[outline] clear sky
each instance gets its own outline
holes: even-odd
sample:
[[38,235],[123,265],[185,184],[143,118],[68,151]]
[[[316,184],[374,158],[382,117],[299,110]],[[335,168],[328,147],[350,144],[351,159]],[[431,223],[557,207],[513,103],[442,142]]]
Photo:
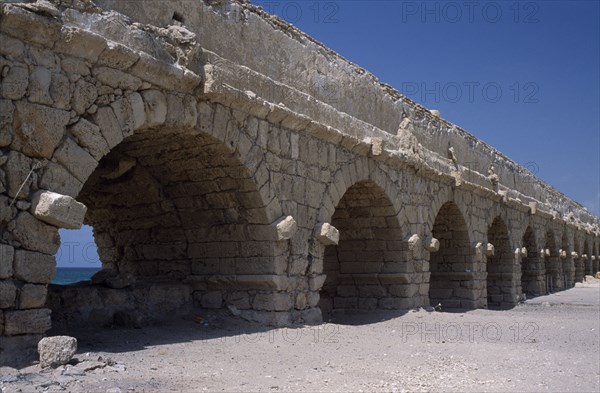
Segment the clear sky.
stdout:
[[[425,107],[440,110],[443,117],[493,146],[563,193],[586,206],[596,215],[600,215],[600,1],[376,1],[314,1],[253,1],[291,23]],[[92,247],[84,248],[91,240],[91,231],[87,229],[80,233],[61,231],[63,242],[72,241],[81,244],[70,246],[77,258],[70,262],[70,254],[61,248],[59,266],[93,266],[92,262],[98,264],[98,256],[92,257]]]

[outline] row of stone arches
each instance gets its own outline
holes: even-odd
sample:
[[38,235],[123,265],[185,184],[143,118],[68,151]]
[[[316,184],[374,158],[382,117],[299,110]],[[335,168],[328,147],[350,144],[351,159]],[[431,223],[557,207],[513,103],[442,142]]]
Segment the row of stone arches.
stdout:
[[[541,264],[534,231],[530,225],[526,229],[519,252],[515,252],[505,220],[498,215],[487,228],[484,242],[474,244],[467,206],[451,201],[443,202],[435,214],[427,214],[431,230],[419,235],[419,242],[433,241],[439,243],[424,252],[413,252],[408,237],[416,226],[409,223],[410,207],[403,206],[402,199],[390,197],[396,187],[390,176],[375,163],[364,158],[339,171],[337,177],[343,181],[333,182],[324,194],[319,220],[328,222],[339,231],[339,243],[313,248],[309,258],[322,259],[322,268],[299,273],[323,277],[323,285],[299,301],[299,293],[288,285],[277,285],[277,277],[291,276],[289,239],[278,237],[274,224],[282,214],[282,204],[270,181],[271,174],[263,147],[250,143],[242,146],[243,138],[261,138],[259,120],[253,132],[253,120],[245,116],[236,121],[233,111],[219,105],[199,104],[212,107],[205,110],[212,114],[197,125],[195,130],[156,126],[139,130],[114,148],[100,162],[78,196],[89,208],[87,222],[93,225],[105,271],[148,279],[165,277],[185,281],[191,285],[196,305],[212,308],[234,305],[243,311],[281,312],[317,306],[326,312],[336,309],[396,309],[427,305],[449,308],[504,308],[514,306],[523,295],[535,296],[568,286],[575,279],[575,270],[561,260],[553,232],[547,231],[544,250],[551,250]],[[272,143],[273,126],[265,123],[265,145]],[[566,232],[561,239],[561,250],[568,250]],[[451,191],[442,193],[445,198],[454,199]]]

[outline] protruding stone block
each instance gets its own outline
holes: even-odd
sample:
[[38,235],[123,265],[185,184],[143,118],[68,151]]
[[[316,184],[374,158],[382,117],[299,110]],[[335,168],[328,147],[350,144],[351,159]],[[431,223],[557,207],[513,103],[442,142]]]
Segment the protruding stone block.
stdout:
[[530,213],[533,215],[535,215],[537,211],[537,203],[535,202],[529,202]]
[[433,237],[428,237],[425,242],[425,245],[426,249],[430,252],[435,252],[439,251],[440,245],[440,244],[439,240]]
[[493,244],[489,243],[487,243],[486,250],[486,255],[489,256],[494,256],[495,254],[495,248]]
[[4,334],[8,336],[23,334],[27,334],[44,333],[51,328],[51,310],[47,309],[33,309],[31,310],[8,310],[4,312],[5,316],[5,325]]
[[47,223],[61,228],[72,229],[77,229],[81,228],[87,210],[86,206],[71,197],[48,191],[40,191],[34,195],[32,202],[31,213],[37,218]]
[[528,251],[526,247],[522,247],[520,250],[520,253],[522,257],[527,257],[528,255]]
[[78,344],[76,338],[67,336],[55,336],[53,337],[47,337],[42,339],[38,344],[38,349],[40,360],[40,366],[43,368],[51,367],[55,368],[59,366],[67,364],[72,358],[76,352]]
[[297,224],[292,216],[287,216],[287,217],[280,219],[276,226],[277,230],[278,240],[286,240],[290,239],[294,236],[297,231]]
[[482,261],[483,256],[484,254],[484,247],[483,243],[479,242],[475,245],[475,256],[477,261]]
[[422,254],[422,249],[423,247],[421,237],[417,234],[413,234],[408,240],[408,246],[414,258],[420,258]]
[[5,279],[11,277],[13,272],[14,248],[11,246],[3,244],[0,244],[0,279]]
[[573,251],[572,253],[571,251],[571,255],[573,259],[579,259],[579,254],[577,252]]
[[319,224],[318,231],[318,239],[322,244],[327,245],[337,245],[339,242],[339,231],[329,223],[323,223]]
[[542,255],[545,257],[550,257],[551,255],[551,253],[549,249],[542,249]]
[[567,257],[567,252],[565,250],[561,249],[559,251],[559,255],[560,259],[566,259]]
[[379,138],[375,137],[377,138],[371,138],[371,151],[373,156],[378,156],[382,154],[383,152],[383,138]]
[[588,260],[589,258],[587,254],[583,254],[582,257],[583,260]]

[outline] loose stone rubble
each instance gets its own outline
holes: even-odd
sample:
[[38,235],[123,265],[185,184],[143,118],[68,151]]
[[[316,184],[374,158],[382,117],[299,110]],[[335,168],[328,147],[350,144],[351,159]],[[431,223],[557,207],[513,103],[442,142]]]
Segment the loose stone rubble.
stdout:
[[[337,309],[399,309],[441,304],[446,308],[511,307],[524,298],[568,287],[599,270],[600,220],[497,151],[433,112],[421,107],[284,22],[243,1],[184,1],[156,2],[149,8],[138,2],[56,1],[1,4],[0,24],[0,364],[28,358],[43,334],[55,323],[137,325],[188,311],[194,307],[235,309],[242,318],[274,325],[322,322],[322,313]],[[83,222],[92,225],[103,268],[91,285],[47,289],[55,271],[55,255],[60,244],[58,228],[79,228]],[[333,95],[322,93],[327,81],[338,87]]]
[[66,336],[54,336],[43,338],[38,344],[38,350],[40,362],[40,367],[45,368],[50,367],[55,368],[59,366],[67,364],[74,356],[77,350],[77,338]]

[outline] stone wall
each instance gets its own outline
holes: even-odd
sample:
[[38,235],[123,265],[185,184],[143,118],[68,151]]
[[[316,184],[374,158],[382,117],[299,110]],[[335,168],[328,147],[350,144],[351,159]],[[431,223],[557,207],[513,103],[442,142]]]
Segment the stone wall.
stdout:
[[[157,320],[161,315],[201,308],[235,307],[243,318],[275,325],[321,322],[321,309],[399,309],[440,304],[444,308],[512,307],[522,298],[568,287],[599,268],[599,220],[476,139],[380,84],[370,76],[287,25],[246,4],[224,3],[212,6],[201,1],[157,2],[155,7],[140,7],[134,2],[97,2],[108,9],[117,8],[130,16],[98,9],[92,2],[78,2],[72,8],[41,1],[37,3],[2,4],[0,20],[0,364],[17,358],[51,327],[51,309],[56,326],[69,326],[68,321],[103,325]],[[103,269],[88,287],[64,288],[47,288],[55,272],[55,256],[60,244],[58,228],[79,228],[83,222],[93,225]],[[309,86],[315,67],[329,81],[366,89],[375,107],[364,111],[362,99],[348,94],[349,99],[330,106]],[[282,59],[259,56],[262,49],[234,51],[258,36],[281,44],[280,57],[291,56],[294,67],[281,69]],[[294,81],[289,77],[302,65],[307,71]],[[233,20],[230,10],[239,10],[247,19]]]

